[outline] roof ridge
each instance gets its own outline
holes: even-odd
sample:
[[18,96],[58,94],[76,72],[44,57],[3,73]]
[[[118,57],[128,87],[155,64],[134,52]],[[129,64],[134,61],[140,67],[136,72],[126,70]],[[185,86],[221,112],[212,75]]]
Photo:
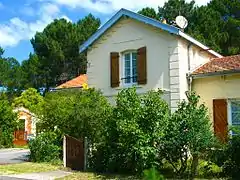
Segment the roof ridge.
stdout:
[[86,41],[80,46],[80,52],[84,51],[90,46],[99,38],[110,28],[123,16],[127,16],[131,18],[146,24],[150,25],[168,32],[171,34],[177,35],[203,49],[215,56],[218,57],[222,57],[222,55],[209,48],[189,35],[183,32],[178,28],[174,26],[167,24],[165,24],[157,20],[129,10],[122,8],[115,14],[103,25]]

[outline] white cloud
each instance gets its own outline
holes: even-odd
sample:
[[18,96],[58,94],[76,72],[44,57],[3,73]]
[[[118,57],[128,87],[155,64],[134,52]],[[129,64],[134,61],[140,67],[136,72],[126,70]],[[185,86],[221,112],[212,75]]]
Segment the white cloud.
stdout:
[[64,15],[59,18],[63,19],[62,18],[68,21],[68,22],[72,22],[72,20],[65,15]]
[[[145,7],[152,7],[156,9],[159,7],[157,6],[163,6],[164,4],[167,0],[95,0],[97,1],[89,0],[47,0],[58,4],[67,6],[73,8],[83,8],[90,11],[93,11],[106,14],[109,14],[113,12],[122,8],[124,8],[135,11]],[[197,5],[203,5],[207,4],[210,0],[195,0]],[[186,0],[190,2],[192,0]],[[45,0],[40,0],[43,1]]]
[[53,14],[53,16],[59,13],[60,11],[59,7],[55,4],[49,3],[45,3],[47,4],[42,5],[38,14],[43,15],[52,16]]
[[6,47],[10,46],[14,46],[18,44],[20,41],[24,40],[28,40],[32,38],[36,32],[41,32],[46,26],[48,24],[56,18],[64,17],[66,19],[70,20],[68,17],[60,13],[60,11],[57,5],[55,4],[47,3],[43,3],[40,8],[40,9],[35,12],[35,13],[37,20],[36,20],[32,22],[27,22],[23,20],[18,17],[15,17],[9,20],[9,22],[5,24],[0,24],[0,46]]

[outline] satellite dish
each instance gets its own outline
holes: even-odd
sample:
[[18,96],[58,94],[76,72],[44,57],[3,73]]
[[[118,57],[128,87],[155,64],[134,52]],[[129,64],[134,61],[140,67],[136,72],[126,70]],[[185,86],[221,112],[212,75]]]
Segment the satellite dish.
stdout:
[[188,22],[186,18],[182,16],[177,16],[176,19],[176,23],[181,29],[185,29],[188,25]]

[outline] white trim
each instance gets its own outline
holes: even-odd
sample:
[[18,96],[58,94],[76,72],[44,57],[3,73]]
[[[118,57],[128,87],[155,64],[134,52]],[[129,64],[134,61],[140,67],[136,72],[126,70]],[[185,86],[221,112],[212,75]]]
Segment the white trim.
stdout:
[[178,28],[177,27],[166,24],[163,23],[154,19],[144,16],[138,13],[133,12],[125,9],[121,9],[95,33],[86,41],[80,46],[80,53],[81,53],[87,49],[110,28],[116,23],[117,23],[120,18],[124,16],[127,16],[131,18],[144,23],[150,25],[168,32],[171,34],[173,34],[182,37],[188,41],[191,42],[197,46],[198,46],[208,52],[217,57],[223,57],[223,56],[216,52],[212,50],[195,39],[188,35],[184,33]]
[[220,54],[214,51],[200,42],[188,35],[184,33],[180,30],[179,31],[179,36],[180,36],[196,45],[197,46],[198,46],[204,50],[210,53],[219,58],[220,58],[224,57]]
[[[227,111],[228,115],[228,129],[230,126],[234,126],[232,124],[232,111],[231,104],[232,106],[232,101],[236,101],[240,102],[240,99],[232,98],[230,99],[228,99],[227,102],[227,109],[228,113]],[[232,137],[233,133],[231,129],[229,132]]]
[[[231,105],[231,101],[229,98],[227,101],[227,114],[228,120],[227,118],[228,122],[228,130],[229,128],[232,124],[232,119],[231,115],[232,117]],[[229,131],[229,132],[232,137],[232,131]]]

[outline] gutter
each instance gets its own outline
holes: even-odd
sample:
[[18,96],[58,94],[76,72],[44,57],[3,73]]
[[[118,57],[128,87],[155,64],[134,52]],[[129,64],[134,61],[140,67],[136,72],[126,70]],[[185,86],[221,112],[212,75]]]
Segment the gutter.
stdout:
[[189,43],[187,47],[187,51],[188,63],[188,70],[187,77],[188,87],[188,91],[191,91],[192,89],[192,77],[189,77],[189,75],[191,70],[191,66],[190,62],[191,64],[190,53],[190,49],[193,44],[194,43]]
[[193,74],[188,74],[188,78],[190,78],[190,77],[194,79],[198,79],[203,78],[215,76],[221,76],[225,75],[238,74],[240,73],[240,69],[236,70],[231,70],[225,71],[213,72],[209,73]]
[[66,90],[77,89],[81,89],[84,87],[80,86],[78,86],[74,87],[62,88],[55,88],[51,89],[50,93],[51,92],[57,91]]

